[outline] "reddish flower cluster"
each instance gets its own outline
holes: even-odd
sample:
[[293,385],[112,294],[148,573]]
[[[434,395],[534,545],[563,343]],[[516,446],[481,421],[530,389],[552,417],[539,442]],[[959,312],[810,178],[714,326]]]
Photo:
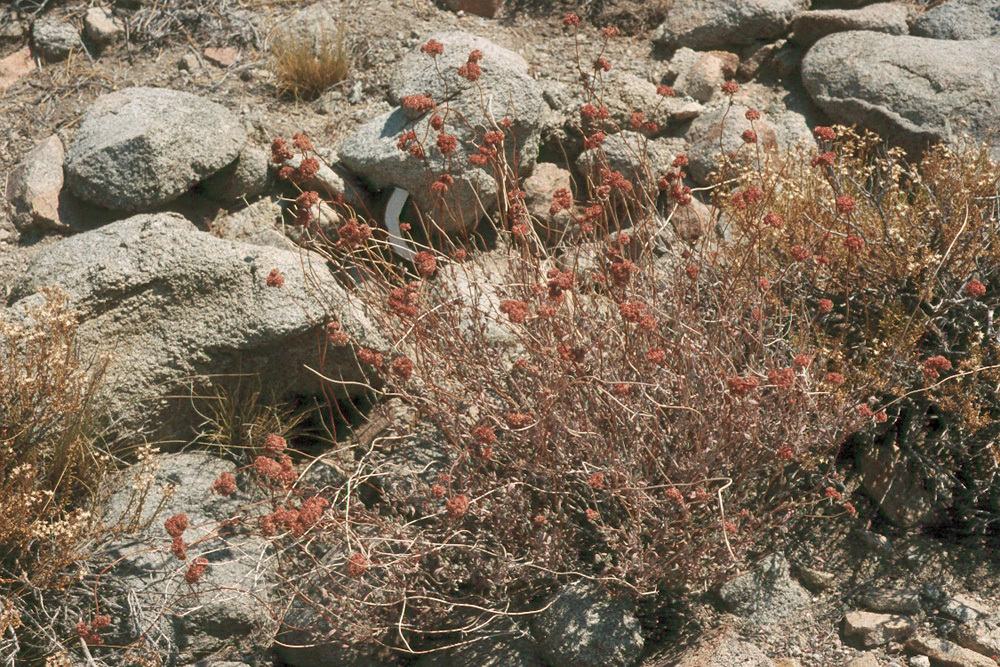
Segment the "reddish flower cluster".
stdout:
[[611,65],[609,61],[605,57],[601,56],[595,60],[594,65],[594,70],[610,71]]
[[772,211],[765,214],[763,219],[763,223],[774,228],[779,229],[783,226],[783,221],[782,217],[778,214]]
[[265,282],[268,287],[281,288],[284,284],[284,279],[279,269],[275,268],[268,273]]
[[619,306],[620,313],[625,321],[634,323],[638,322],[645,313],[646,307],[644,303],[632,301],[624,301]]
[[310,139],[305,135],[301,133],[295,133],[293,136],[293,146],[301,151],[308,152],[314,152],[314,148]]
[[610,118],[610,112],[605,106],[598,107],[592,104],[585,104],[581,109],[581,116],[585,119],[594,119],[605,120]]
[[748,109],[745,114],[745,118],[749,121],[753,122],[759,120],[761,117],[759,112],[753,109]]
[[721,86],[721,91],[725,94],[730,96],[735,94],[740,90],[737,84],[731,81],[725,81]]
[[665,85],[659,85],[656,90],[657,94],[663,97],[675,97],[676,93],[674,89],[669,86]]
[[633,386],[625,383],[615,383],[612,387],[612,393],[616,396],[624,397],[625,396],[631,395]]
[[818,126],[813,130],[813,134],[816,139],[824,141],[832,141],[836,138],[836,134],[832,128],[824,126]]
[[308,224],[312,218],[311,208],[319,203],[320,199],[319,194],[314,191],[304,191],[296,199],[296,213],[295,224],[299,226],[304,226]]
[[436,483],[430,486],[430,490],[431,496],[435,499],[439,499],[443,498],[446,494],[446,490],[444,486]]
[[432,98],[426,95],[414,95],[404,96],[401,101],[402,108],[417,114],[421,114],[436,109],[436,104]]
[[620,28],[613,26],[609,27],[603,27],[601,30],[603,37],[607,39],[613,37],[617,36],[621,34]]
[[94,617],[89,627],[82,619],[77,623],[75,627],[76,634],[88,645],[92,646],[102,644],[104,640],[99,633],[110,624],[110,617],[106,615],[99,615]]
[[831,152],[826,152],[815,157],[811,162],[811,166],[815,167],[818,166],[831,166],[834,164],[836,156]]
[[825,383],[837,386],[842,385],[846,381],[845,377],[841,374],[836,372],[828,372],[824,377],[824,381]]
[[664,493],[665,498],[678,505],[684,505],[684,500],[683,495],[681,491],[675,487],[671,487],[666,489]]
[[772,369],[769,373],[768,379],[770,384],[771,384],[779,389],[788,389],[794,384],[795,378],[795,373],[793,369],[788,367],[780,369]]
[[496,443],[497,439],[495,432],[493,428],[485,425],[482,425],[475,428],[472,433],[477,442],[486,445],[492,445]]
[[531,413],[512,412],[505,415],[505,419],[509,427],[514,429],[527,427],[534,422],[534,417]]
[[844,195],[837,197],[835,203],[838,213],[844,214],[848,214],[854,211],[856,206],[855,200],[851,197],[847,195]]
[[951,361],[941,355],[937,355],[926,359],[923,363],[923,371],[926,378],[933,379],[940,377],[940,372],[951,370],[952,366]]
[[326,327],[326,333],[327,339],[332,345],[340,347],[345,346],[349,343],[349,339],[347,335],[343,330],[339,322],[335,321],[330,321]]
[[281,453],[287,447],[287,442],[285,438],[278,434],[272,433],[266,437],[262,448],[264,452],[274,455]]
[[606,478],[605,473],[600,471],[592,474],[588,479],[588,485],[595,490],[601,490],[605,489],[606,483]]
[[469,55],[466,63],[462,66],[458,68],[458,74],[469,81],[475,82],[481,77],[482,71],[478,63],[482,58],[484,54],[478,49],[472,51]]
[[980,298],[986,294],[986,287],[981,281],[974,279],[966,283],[965,291],[968,296],[974,298]]
[[818,312],[825,314],[831,312],[834,304],[831,300],[823,298],[819,300],[818,305]]
[[612,283],[615,287],[622,288],[626,286],[631,280],[632,276],[636,273],[637,269],[636,265],[630,260],[614,262],[610,267],[608,272],[611,278]]
[[381,368],[383,364],[383,359],[382,355],[368,348],[363,348],[357,352],[358,359],[363,363],[377,368]]
[[443,44],[435,40],[431,39],[428,42],[420,47],[421,52],[434,57],[443,54],[444,50]]
[[874,413],[874,421],[881,423],[885,423],[888,418],[887,414],[884,410]]
[[787,445],[782,445],[784,446],[779,447],[776,453],[777,458],[780,460],[792,460],[794,457],[794,453],[793,448]]
[[852,234],[848,234],[844,241],[845,246],[849,252],[856,254],[860,253],[864,247],[864,241],[859,236]]
[[555,268],[551,268],[547,273],[548,283],[547,281],[548,295],[549,300],[560,301],[563,297],[563,292],[572,290],[574,281],[574,274],[570,271],[560,271]]
[[448,499],[445,506],[446,512],[448,517],[454,519],[460,518],[466,514],[469,508],[470,500],[465,494],[457,494]]
[[762,277],[758,279],[758,287],[762,292],[766,292],[770,290],[771,286],[769,281],[766,277]]
[[372,234],[372,230],[366,223],[359,221],[356,217],[351,217],[338,230],[338,240],[337,245],[342,247],[353,248],[363,246],[367,240],[371,238]]
[[752,376],[741,377],[740,376],[728,378],[726,380],[729,392],[735,396],[745,396],[758,387],[759,383],[759,379]]
[[418,291],[420,283],[412,282],[404,287],[398,287],[391,290],[388,296],[388,305],[391,311],[400,317],[414,318],[418,316],[420,312]]
[[329,502],[326,498],[319,496],[312,496],[304,501],[298,510],[287,507],[279,507],[272,513],[261,517],[260,526],[262,534],[269,537],[276,535],[280,531],[288,532],[297,537],[304,535],[309,529],[321,520],[325,509],[329,506]]
[[407,380],[411,378],[415,367],[413,361],[407,357],[403,356],[394,360],[391,365],[392,371],[403,380]]
[[757,143],[758,139],[757,133],[751,129],[747,129],[742,133],[741,137],[744,142],[748,144],[752,144]]
[[809,252],[804,248],[798,245],[793,245],[790,249],[790,253],[794,261],[801,262],[805,261],[809,256]]
[[504,300],[499,307],[500,312],[506,314],[512,323],[520,324],[525,321],[530,311],[527,303],[517,300]]
[[656,347],[647,351],[646,356],[647,361],[654,364],[663,365],[666,361],[666,353],[662,348]]
[[229,496],[237,490],[237,485],[235,477],[230,473],[224,472],[215,480],[211,488],[212,492],[222,496]]
[[595,132],[584,140],[584,149],[589,150],[600,147],[603,143],[606,137],[605,133],[600,131]]
[[287,145],[285,139],[278,137],[273,140],[271,146],[271,151],[272,161],[277,164],[281,164],[293,158],[294,155]]
[[553,195],[553,201],[549,210],[550,215],[554,215],[562,210],[569,209],[572,207],[572,196],[570,190],[566,188],[558,188]]
[[869,405],[865,404],[858,405],[857,411],[860,416],[864,418],[871,418],[874,416],[874,412]]
[[184,576],[186,582],[191,585],[200,580],[208,566],[208,560],[202,557],[195,560],[189,567]]
[[350,577],[354,578],[358,578],[364,575],[370,567],[368,560],[360,553],[354,553],[347,559],[347,572]]
[[568,13],[564,15],[562,20],[562,24],[567,27],[572,26],[578,26],[580,23],[580,19],[576,14]]
[[807,368],[811,365],[813,360],[813,356],[807,354],[801,353],[796,355],[793,359],[793,363],[794,367],[799,368]]
[[836,500],[840,500],[842,497],[841,493],[832,487],[829,486],[824,489],[824,495],[828,498]]
[[589,508],[585,511],[585,515],[588,521],[593,522],[597,521],[600,515],[597,511],[591,508]]
[[179,535],[173,538],[170,551],[178,560],[186,560],[186,546],[182,536]]
[[453,135],[443,133],[439,133],[436,140],[436,144],[441,153],[446,155],[452,153],[457,149],[458,143],[457,138]]
[[180,537],[189,525],[189,520],[186,514],[182,513],[173,515],[164,522],[165,531],[173,538]]
[[311,157],[302,159],[302,160],[297,168],[293,169],[287,166],[279,170],[279,177],[286,179],[297,185],[300,185],[312,179],[319,170],[321,166],[318,160]]
[[291,458],[286,454],[282,454],[278,462],[263,455],[259,455],[255,460],[252,467],[259,475],[272,482],[280,484],[283,486],[289,486],[297,480],[297,474],[292,463]]
[[414,255],[413,261],[420,275],[426,278],[432,276],[437,270],[436,259],[432,253],[425,251],[421,251]]
[[685,272],[688,278],[693,281],[697,279],[700,270],[698,266],[694,264],[688,264],[685,268]]

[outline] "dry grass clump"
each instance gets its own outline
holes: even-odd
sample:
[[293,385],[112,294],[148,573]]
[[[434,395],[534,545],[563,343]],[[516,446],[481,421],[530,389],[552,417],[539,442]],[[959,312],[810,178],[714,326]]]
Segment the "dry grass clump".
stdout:
[[88,526],[87,513],[74,509],[87,499],[111,461],[98,445],[99,412],[95,401],[101,366],[86,363],[77,356],[75,345],[76,320],[66,296],[52,289],[44,291],[45,303],[29,310],[25,323],[0,322],[0,510],[4,519],[0,524],[0,566],[26,571],[43,586],[64,566],[78,556],[73,546]]
[[270,65],[278,81],[277,85],[280,94],[298,99],[311,99],[321,94],[330,87],[346,79],[351,70],[352,54],[345,23],[340,21],[335,33],[328,31],[315,31],[302,35],[288,31],[276,32],[270,42]]

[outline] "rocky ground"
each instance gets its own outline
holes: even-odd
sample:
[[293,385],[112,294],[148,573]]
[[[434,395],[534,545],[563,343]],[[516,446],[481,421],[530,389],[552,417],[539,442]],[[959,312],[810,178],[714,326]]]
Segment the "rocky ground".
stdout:
[[[190,388],[190,377],[238,372],[237,358],[301,395],[317,392],[314,376],[287,377],[287,362],[308,353],[315,321],[336,304],[341,326],[378,350],[379,336],[343,297],[344,287],[330,274],[311,281],[301,275],[296,233],[267,154],[272,139],[304,132],[335,169],[319,180],[358,206],[375,210],[394,186],[408,189],[419,206],[419,172],[394,146],[403,125],[402,99],[439,85],[419,47],[434,37],[446,46],[441,66],[458,67],[473,48],[483,49],[484,90],[498,107],[515,99],[517,136],[538,150],[517,156],[525,172],[536,171],[538,209],[545,218],[554,189],[582,181],[582,143],[576,130],[584,101],[576,85],[599,51],[609,62],[603,102],[623,127],[637,110],[646,114],[654,172],[663,172],[678,153],[689,155],[692,187],[705,187],[718,158],[718,126],[729,105],[719,88],[727,80],[739,82],[723,150],[747,128],[746,109],[760,110],[760,145],[774,155],[799,145],[814,147],[812,127],[837,123],[871,128],[913,153],[931,141],[987,141],[1000,125],[1000,4],[995,0],[949,0],[925,4],[847,0],[707,0],[574,2],[510,0],[493,15],[491,1],[365,0],[270,2],[51,3],[24,0],[0,10],[0,192],[9,205],[0,210],[0,311],[16,319],[40,299],[41,286],[62,280],[85,318],[80,340],[92,346],[116,340],[116,416],[129,428],[153,418],[158,439],[183,444],[196,417],[161,400],[137,408],[138,402]],[[682,622],[659,625],[642,609],[623,608],[586,588],[565,588],[532,627],[534,636],[417,659],[417,665],[715,665],[990,666],[1000,654],[1000,566],[995,542],[967,541],[927,530],[936,509],[921,496],[877,486],[848,468],[842,492],[856,500],[860,517],[775,537],[785,556],[770,557],[719,590],[680,602]],[[276,30],[307,37],[315,26],[346,24],[354,63],[349,77],[310,101],[279,96],[267,49]],[[180,660],[238,645],[233,661],[200,664],[265,664],[264,638],[276,628],[245,599],[228,599],[207,608],[246,632],[236,643],[195,622],[161,628]],[[248,558],[210,571],[222,586],[235,586],[267,568],[261,544],[236,538],[230,545]],[[190,452],[164,460],[184,488],[209,486],[223,468]],[[329,652],[283,652],[280,659],[301,666],[380,664],[375,657]],[[460,88],[434,94],[474,118],[484,108],[477,90]],[[490,200],[489,184],[470,176],[472,192],[460,202],[465,221],[478,219],[477,198]],[[626,167],[639,135],[625,131],[605,145]],[[260,286],[272,268],[280,268],[295,308]],[[203,508],[204,521],[223,520],[226,507]],[[569,10],[585,17],[578,30],[563,25]],[[154,605],[161,590],[148,589],[138,604]],[[605,41],[601,27],[619,26],[622,33]],[[672,85],[678,97],[659,97],[658,85]],[[117,137],[122,127],[140,128],[136,136]]]

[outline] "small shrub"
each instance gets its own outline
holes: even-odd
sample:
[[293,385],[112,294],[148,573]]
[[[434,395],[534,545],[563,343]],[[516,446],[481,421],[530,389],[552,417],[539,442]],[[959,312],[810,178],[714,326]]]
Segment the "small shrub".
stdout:
[[320,31],[311,38],[283,31],[275,33],[270,44],[271,67],[278,80],[278,93],[300,99],[309,99],[318,96],[331,86],[345,80],[350,71],[352,58],[346,25],[340,21],[335,34]]

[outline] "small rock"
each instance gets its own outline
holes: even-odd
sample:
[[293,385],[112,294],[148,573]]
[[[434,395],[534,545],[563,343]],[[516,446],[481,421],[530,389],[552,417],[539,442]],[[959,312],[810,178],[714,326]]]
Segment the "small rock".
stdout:
[[930,658],[931,662],[941,667],[997,667],[997,662],[981,654],[949,641],[932,637],[918,636],[910,639],[905,643],[905,648],[908,652],[921,654]]
[[811,45],[826,35],[854,30],[863,30],[900,35],[908,34],[907,14],[908,8],[902,3],[887,2],[874,4],[857,10],[825,10],[807,11],[796,15],[792,23],[792,40],[798,44],[805,46]]
[[864,648],[871,648],[886,644],[890,641],[904,639],[912,634],[915,630],[914,624],[905,617],[858,611],[847,612],[844,618],[844,638]]
[[959,625],[952,629],[949,637],[962,647],[969,649],[988,656],[1000,656],[1000,623],[986,619],[975,619]]
[[460,14],[471,14],[487,18],[495,18],[505,0],[445,0],[444,4],[446,8]]
[[759,41],[783,36],[787,32],[790,21],[796,13],[807,8],[808,0],[675,0],[668,10],[665,22],[654,32],[653,42],[666,48],[685,46],[694,49],[710,49],[733,44],[750,44]]
[[742,81],[748,81],[762,72],[764,68],[787,41],[782,39],[762,45],[751,44],[741,52],[741,60],[737,75]]
[[952,0],[932,7],[917,17],[912,26],[912,35],[949,40],[969,40],[1000,36],[1000,0]]
[[553,215],[550,211],[556,190],[565,189],[571,191],[571,175],[569,171],[551,163],[538,163],[531,175],[524,181],[525,203],[529,213],[537,222],[536,226],[540,236],[546,243],[556,243],[563,235],[574,220],[570,211],[560,211]]
[[864,593],[861,598],[861,603],[867,611],[888,614],[895,614],[914,615],[919,614],[922,610],[919,591],[910,589],[904,590],[881,589]]
[[351,88],[348,94],[348,102],[353,105],[356,105],[362,102],[364,98],[363,85],[361,81],[356,81]]
[[281,221],[281,208],[278,203],[269,198],[264,198],[244,208],[226,215],[213,225],[213,233],[220,238],[241,242],[253,245],[269,246],[285,250],[294,248],[278,228]]
[[762,561],[754,571],[740,576],[724,584],[720,590],[720,596],[729,611],[757,623],[765,625],[787,618],[811,602],[811,597],[790,575],[788,561],[780,554],[775,553]]
[[944,602],[939,608],[939,612],[942,616],[961,623],[966,623],[989,615],[990,609],[978,602],[961,595],[955,595]]
[[181,57],[181,58],[178,62],[178,69],[183,71],[196,72],[202,68],[201,62],[195,54],[189,53]]
[[729,626],[709,634],[700,640],[697,645],[682,655],[675,667],[776,667],[774,663],[755,645],[743,639]]
[[0,60],[0,93],[5,91],[21,79],[34,71],[36,68],[35,62],[31,57],[30,49],[26,47]]
[[853,659],[846,663],[845,667],[880,667],[879,661],[870,653],[864,653],[866,654]]
[[794,658],[789,658],[778,658],[773,661],[775,667],[801,667],[801,663]]
[[625,599],[612,596],[607,592],[584,582],[577,582],[567,586],[557,593],[550,606],[533,618],[533,629],[542,656],[554,665],[572,665],[576,667],[630,667],[638,661],[644,645],[639,622],[634,613],[633,606]]
[[46,61],[53,62],[64,60],[74,51],[79,51],[82,47],[78,29],[70,23],[54,17],[46,17],[35,22],[32,29],[32,34],[34,46]]
[[269,168],[268,155],[263,150],[249,145],[243,148],[235,161],[207,179],[202,184],[205,194],[214,199],[230,203],[255,197],[265,192],[273,182],[274,177]]
[[908,662],[911,667],[931,667],[930,659],[926,656],[922,655],[916,655],[909,658]]
[[63,166],[65,155],[63,143],[57,135],[52,135],[37,145],[12,171],[8,188],[10,201],[13,211],[13,221],[21,232],[55,231],[67,231],[66,226],[60,221],[59,208],[59,197],[63,184]]
[[725,65],[723,61],[711,53],[706,53],[700,57],[694,65],[682,73],[675,81],[673,86],[679,94],[686,95],[699,102],[706,103],[719,93],[722,83],[726,80]]
[[797,570],[797,575],[800,581],[808,588],[815,591],[820,591],[828,588],[835,582],[835,575],[831,573],[825,572],[817,569],[800,566]]
[[227,68],[234,64],[238,59],[240,54],[239,50],[233,47],[208,47],[203,50],[204,57],[212,63],[220,67]]
[[92,7],[87,12],[84,19],[84,33],[91,42],[100,48],[104,48],[118,41],[124,34],[124,26],[121,20],[115,17],[111,9],[104,7]]

